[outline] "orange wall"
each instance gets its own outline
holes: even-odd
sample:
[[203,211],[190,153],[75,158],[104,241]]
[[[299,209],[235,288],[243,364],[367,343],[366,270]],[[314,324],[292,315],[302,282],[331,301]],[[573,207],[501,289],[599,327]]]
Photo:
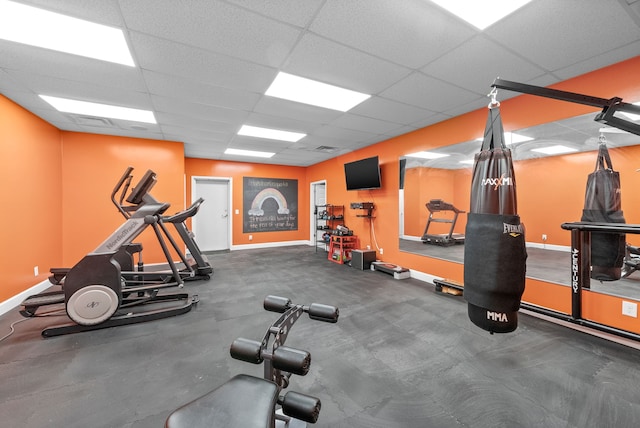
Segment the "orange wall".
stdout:
[[[185,159],[185,168],[187,179],[187,200],[191,198],[192,176],[221,177],[232,179],[232,210],[233,220],[232,245],[255,244],[305,240],[309,240],[310,233],[309,228],[309,183],[306,177],[306,168],[288,166],[246,163],[189,158]],[[254,239],[249,241],[249,233],[243,233],[243,219],[242,214],[247,207],[243,207],[243,177],[277,178],[298,180],[298,230],[271,232],[250,232]],[[239,210],[239,214],[235,214],[235,210]]]
[[[3,210],[9,245],[4,245],[2,261],[6,277],[0,298],[12,296],[43,278],[33,278],[33,266],[38,265],[44,272],[51,266],[71,264],[101,242],[122,220],[109,199],[111,188],[127,165],[136,167],[136,177],[140,177],[148,167],[157,171],[159,180],[152,193],[159,199],[171,202],[172,212],[182,208],[184,199],[190,199],[191,176],[231,177],[234,183],[233,210],[242,208],[241,185],[243,176],[299,179],[299,231],[255,233],[253,242],[242,231],[241,217],[234,218],[233,245],[305,240],[309,239],[309,182],[327,180],[327,202],[345,206],[345,222],[360,238],[361,246],[369,245],[385,250],[381,259],[434,275],[462,280],[462,265],[399,252],[398,246],[398,159],[403,154],[471,140],[482,133],[486,119],[486,109],[480,109],[327,161],[305,168],[191,159],[184,159],[181,143],[94,135],[59,131],[4,98],[0,98],[0,141],[4,200],[13,207],[29,207],[29,213],[8,216],[7,210]],[[579,219],[586,176],[593,166],[592,153],[521,162],[516,168],[520,213],[532,238],[546,232],[551,242],[567,245],[569,237],[553,224]],[[617,96],[627,101],[640,101],[640,83],[630,77],[640,74],[640,56],[558,84],[553,88],[607,98]],[[505,131],[515,130],[596,111],[590,107],[527,95],[520,95],[502,102],[501,112]],[[345,191],[343,163],[375,155],[379,155],[382,167],[383,189],[366,191]],[[640,222],[630,190],[636,188],[639,175],[625,173],[639,167],[633,163],[639,158],[637,148],[612,150],[614,166],[622,173],[623,208],[628,222]],[[532,303],[565,306],[565,288],[528,280],[525,296]],[[466,172],[453,173],[451,190],[446,189],[456,206],[466,207],[469,198]],[[544,202],[569,207],[567,211],[542,226],[535,221]],[[357,217],[362,211],[348,209],[353,201],[370,201],[375,203],[374,220]],[[613,305],[599,305],[600,297],[592,296],[586,313],[595,318],[603,316],[601,308],[617,306],[620,301],[613,297]],[[611,323],[640,332],[634,323],[619,318],[617,308]],[[559,183],[554,175],[569,170],[568,164],[578,172]],[[569,195],[551,195],[546,189],[579,189]],[[14,177],[21,177],[19,190],[6,184],[15,182]],[[424,228],[426,216],[419,228]]]
[[[309,179],[313,181],[327,179],[328,203],[348,205],[352,201],[376,201],[375,232],[379,249],[384,248],[384,255],[378,255],[381,259],[434,275],[461,281],[463,274],[462,265],[412,254],[398,252],[398,221],[397,192],[399,180],[398,173],[398,158],[404,154],[472,140],[483,132],[487,114],[486,109],[481,109],[377,144],[340,157],[309,167]],[[539,241],[542,233],[548,234],[548,244],[570,245],[569,233],[559,228],[562,222],[580,220],[587,174],[592,170],[595,163],[594,152],[517,163],[516,169],[519,211],[526,225],[528,240]],[[557,89],[606,98],[617,96],[629,102],[640,101],[640,82],[628,77],[640,74],[640,56],[555,85]],[[528,95],[521,95],[501,102],[501,113],[505,131],[512,131],[562,119],[599,111],[591,107]],[[342,163],[374,155],[379,153],[383,169],[384,189],[353,194],[344,190],[344,178],[341,171]],[[611,150],[614,167],[622,173],[622,198],[627,222],[640,222],[632,189],[638,188],[640,174],[635,172],[640,153],[636,147]],[[528,279],[524,297],[525,301],[561,311],[569,311],[569,288]],[[452,194],[452,203],[466,210],[468,206],[470,173],[461,171],[452,179],[453,191],[442,187],[443,194]],[[618,327],[640,332],[635,320],[620,315],[619,298],[606,297],[614,300],[615,311],[607,316],[607,320],[614,319]],[[367,244],[365,237],[369,235],[366,224],[346,223],[361,237],[361,244]],[[595,302],[585,313],[594,318],[604,316]],[[424,216],[414,227],[421,234],[427,220]],[[553,207],[551,215],[545,216],[547,204]],[[412,211],[409,216],[420,217]],[[423,208],[426,201],[419,201]]]
[[[48,267],[61,263],[60,241],[62,241],[61,140],[60,131],[4,97],[0,95],[0,178],[3,207],[0,211],[0,222],[3,228],[0,249],[0,271],[2,275],[0,290],[0,302],[4,301],[40,282],[48,277]],[[34,266],[38,266],[40,274],[36,277],[34,273]]]
[[[110,197],[113,188],[128,166],[134,167],[134,186],[149,168],[157,173],[157,183],[150,192],[158,201],[171,203],[171,207],[167,211],[168,215],[184,208],[184,162],[183,147],[181,143],[71,132],[62,132],[63,153],[62,158],[62,209],[63,213],[62,230],[63,238],[62,253],[64,266],[71,266],[100,244],[120,225],[126,220],[112,203]],[[152,230],[149,228],[135,241],[143,243],[145,263],[153,263],[165,260]]]

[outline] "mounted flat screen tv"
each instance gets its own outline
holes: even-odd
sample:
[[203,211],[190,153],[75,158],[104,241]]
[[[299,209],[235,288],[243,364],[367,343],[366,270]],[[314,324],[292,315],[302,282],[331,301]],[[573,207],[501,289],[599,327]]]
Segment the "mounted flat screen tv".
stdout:
[[378,156],[372,157],[344,164],[346,186],[347,190],[354,190],[377,189],[381,187],[380,169]]

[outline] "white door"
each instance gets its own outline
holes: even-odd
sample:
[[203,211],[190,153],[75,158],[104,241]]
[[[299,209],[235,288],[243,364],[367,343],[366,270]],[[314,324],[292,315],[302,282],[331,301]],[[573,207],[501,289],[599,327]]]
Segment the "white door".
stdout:
[[200,177],[193,177],[192,188],[193,199],[194,201],[202,197],[204,200],[198,213],[193,220],[193,231],[196,236],[196,241],[202,251],[222,251],[230,249],[230,240],[231,221],[230,210],[231,204],[230,199],[231,191],[230,193],[231,182],[229,178]]

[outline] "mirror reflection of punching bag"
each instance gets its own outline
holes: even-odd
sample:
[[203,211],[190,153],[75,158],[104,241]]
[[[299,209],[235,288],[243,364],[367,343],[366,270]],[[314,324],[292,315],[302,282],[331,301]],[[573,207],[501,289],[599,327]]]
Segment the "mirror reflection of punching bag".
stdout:
[[[600,141],[598,155],[596,162],[595,170],[589,174],[586,187],[584,207],[581,222],[626,223],[621,206],[621,193],[619,172],[613,170],[611,159],[606,144],[605,136],[600,136]],[[620,279],[625,254],[626,242],[626,234],[592,232],[591,237],[591,267],[590,278],[602,281],[614,281]]]
[[472,176],[470,210],[468,214],[465,232],[464,267],[464,297],[468,304],[468,316],[475,325],[492,333],[505,333],[514,331],[517,327],[517,315],[525,284],[526,262],[527,255],[525,245],[524,227],[517,213],[516,187],[511,150],[505,146],[503,129],[498,103],[494,100],[490,106],[481,151],[476,154]]

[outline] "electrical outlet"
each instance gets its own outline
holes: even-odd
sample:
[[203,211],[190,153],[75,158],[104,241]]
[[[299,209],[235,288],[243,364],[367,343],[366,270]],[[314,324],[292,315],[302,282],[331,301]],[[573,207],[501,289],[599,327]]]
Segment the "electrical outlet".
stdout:
[[252,241],[253,237],[252,235],[249,235],[248,239],[251,241]]
[[547,241],[547,236],[546,234],[542,234],[542,241],[545,242]]
[[384,251],[381,247],[379,250],[379,251],[381,255],[385,252]]
[[239,213],[239,209],[236,209],[235,212],[236,215],[240,214]]
[[34,266],[34,276],[36,276],[36,278],[39,274],[39,268],[38,266]]
[[622,304],[622,314],[628,316],[632,317],[637,318],[637,304],[632,302],[627,301],[623,301]]

